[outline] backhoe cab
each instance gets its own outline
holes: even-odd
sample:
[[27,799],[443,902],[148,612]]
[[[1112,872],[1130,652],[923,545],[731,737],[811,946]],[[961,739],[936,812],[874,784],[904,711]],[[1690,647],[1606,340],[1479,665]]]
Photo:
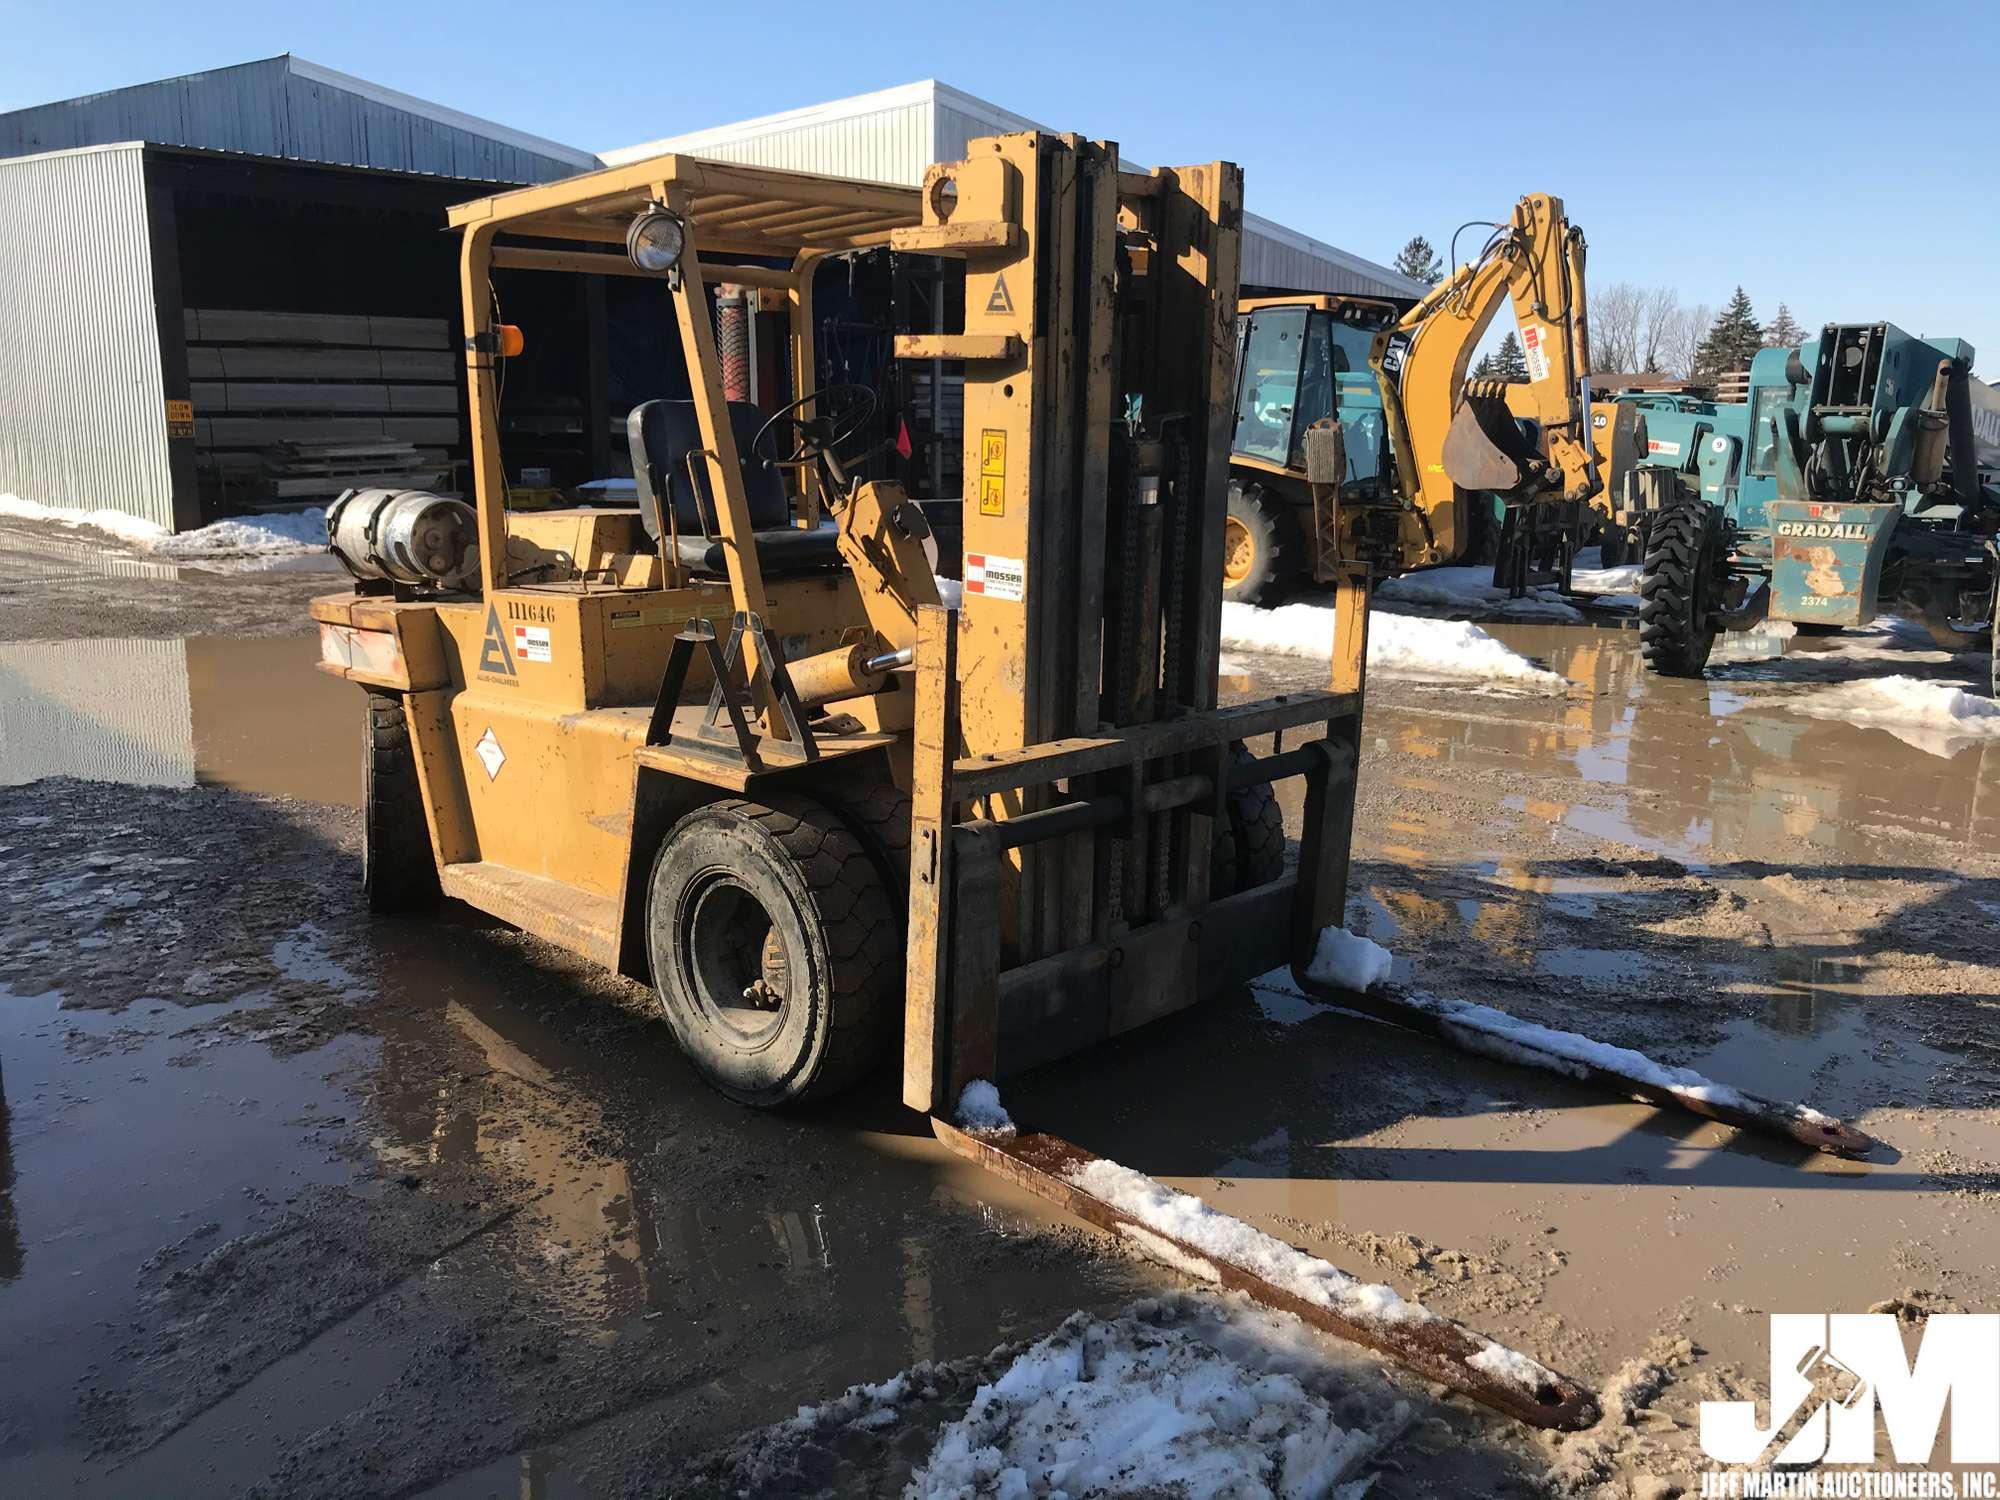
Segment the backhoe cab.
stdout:
[[[1492,550],[1497,582],[1520,590],[1532,582],[1567,581],[1569,558],[1598,521],[1613,447],[1631,453],[1638,417],[1606,405],[1590,407],[1584,382],[1589,363],[1582,233],[1568,222],[1560,199],[1536,193],[1523,198],[1473,259],[1406,312],[1385,301],[1346,297],[1271,298],[1246,302],[1239,323],[1238,387],[1225,584],[1228,598],[1267,605],[1311,582],[1330,582],[1338,546],[1320,542],[1337,528],[1323,486],[1317,511],[1304,472],[1304,434],[1318,422],[1338,422],[1347,473],[1334,504],[1394,508],[1400,539],[1392,572],[1456,562]],[[1525,384],[1466,379],[1471,355],[1504,301],[1513,307],[1529,369]]]

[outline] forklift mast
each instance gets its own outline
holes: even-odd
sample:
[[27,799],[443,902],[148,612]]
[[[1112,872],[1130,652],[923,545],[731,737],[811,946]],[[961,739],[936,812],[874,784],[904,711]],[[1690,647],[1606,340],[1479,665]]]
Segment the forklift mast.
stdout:
[[[1360,703],[1358,654],[1347,690],[1217,709],[1222,533],[1231,426],[1242,175],[1228,163],[1121,173],[1115,145],[1068,136],[1018,135],[974,142],[968,160],[931,168],[913,245],[959,249],[967,264],[964,332],[900,338],[900,357],[965,359],[965,582],[957,630],[945,609],[919,611],[904,1102],[943,1109],[971,1079],[1002,1076],[1175,1010],[1309,949],[1320,927],[1340,921]],[[1300,877],[1210,899],[1210,836],[1235,776],[1306,775],[1310,827]],[[1327,735],[1263,766],[1230,751],[1246,737],[1313,723]]]

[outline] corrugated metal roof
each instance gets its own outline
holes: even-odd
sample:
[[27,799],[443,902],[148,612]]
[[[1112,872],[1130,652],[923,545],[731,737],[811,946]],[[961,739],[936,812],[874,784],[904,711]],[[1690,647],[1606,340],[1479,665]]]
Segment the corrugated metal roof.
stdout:
[[[916,186],[931,162],[962,159],[967,141],[982,135],[1050,127],[932,78],[891,88],[766,115],[602,152],[605,163],[615,165],[673,152]],[[1309,291],[1419,297],[1429,288],[1388,268],[1269,219],[1246,214],[1241,276],[1246,284]]]
[[0,369],[10,373],[0,381],[0,489],[46,505],[117,509],[171,529],[174,522],[162,371],[149,237],[143,145],[133,142],[0,161]]
[[286,55],[0,114],[0,158],[132,140],[498,182],[543,182],[598,165],[592,154]]

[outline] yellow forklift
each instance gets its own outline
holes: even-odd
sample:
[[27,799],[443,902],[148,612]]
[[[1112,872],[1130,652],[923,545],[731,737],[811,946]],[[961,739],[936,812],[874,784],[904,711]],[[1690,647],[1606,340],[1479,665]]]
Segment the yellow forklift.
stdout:
[[[654,987],[665,1018],[700,1074],[732,1099],[767,1108],[823,1099],[901,1051],[901,1096],[947,1144],[1164,1259],[1390,1353],[1434,1379],[1539,1426],[1584,1427],[1597,1412],[1590,1393],[1548,1370],[1525,1384],[1488,1341],[1448,1320],[1353,1294],[1351,1279],[1296,1252],[1298,1276],[1229,1261],[1078,1185],[1087,1155],[1049,1134],[977,1135],[948,1121],[966,1088],[1066,1055],[1288,964],[1303,983],[1321,931],[1343,920],[1372,575],[1400,556],[1405,521],[1396,505],[1335,504],[1345,467],[1335,422],[1308,434],[1305,465],[1326,519],[1315,569],[1338,589],[1328,688],[1218,706],[1220,615],[1242,182],[1227,162],[1124,173],[1113,144],[1029,132],[979,140],[914,190],[668,155],[457,206],[475,505],[420,492],[352,491],[329,509],[330,547],[355,576],[351,590],[314,600],[324,668],[368,690],[365,887],[377,910],[416,912],[447,895]],[[533,334],[498,320],[494,270],[647,278],[666,288],[692,398],[643,402],[629,414],[633,502],[511,512],[496,420],[502,371]],[[813,273],[826,258],[878,247],[964,259],[964,328],[896,337],[899,358],[964,361],[966,457],[962,594],[939,586],[924,513],[898,486],[849,474],[872,435],[868,390],[812,386]],[[766,409],[724,399],[707,287],[748,286],[789,313],[791,387]],[[1270,784],[1303,779],[1305,826],[1289,869]]]

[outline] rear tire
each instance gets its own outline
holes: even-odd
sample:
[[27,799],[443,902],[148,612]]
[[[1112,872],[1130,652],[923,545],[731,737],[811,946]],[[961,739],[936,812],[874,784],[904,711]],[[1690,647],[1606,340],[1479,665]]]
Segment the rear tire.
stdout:
[[1679,499],[1659,513],[1652,525],[1640,583],[1642,656],[1648,668],[1661,675],[1700,678],[1712,650],[1716,632],[1714,614],[1720,603],[1725,562],[1721,513],[1696,495]]
[[875,856],[833,811],[802,799],[787,798],[765,805],[735,798],[710,803],[684,816],[666,836],[654,861],[647,907],[647,941],[654,982],[669,1024],[686,1055],[710,1084],[737,1102],[763,1109],[818,1102],[856,1083],[880,1059],[903,987],[903,928]]
[[1232,481],[1228,489],[1224,543],[1224,596],[1227,600],[1264,607],[1275,606],[1296,589],[1302,577],[1304,543],[1296,508],[1258,485]]
[[366,699],[362,872],[364,896],[370,911],[386,914],[413,913],[431,909],[442,897],[404,701],[400,694],[370,691]]
[[[1233,789],[1226,799],[1226,823],[1215,828],[1211,849],[1210,888],[1211,899],[1255,888],[1280,878],[1284,873],[1287,844],[1282,809],[1269,783]],[[1232,765],[1252,759],[1246,746],[1232,745],[1229,758]]]

